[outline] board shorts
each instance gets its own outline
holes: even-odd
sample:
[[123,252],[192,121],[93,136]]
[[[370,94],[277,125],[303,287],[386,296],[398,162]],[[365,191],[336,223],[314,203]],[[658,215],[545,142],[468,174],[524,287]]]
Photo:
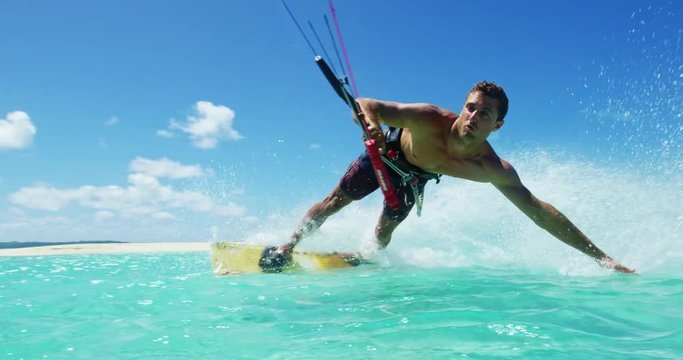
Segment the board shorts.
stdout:
[[[416,202],[415,196],[416,192],[413,188],[414,186],[419,194],[423,194],[426,183],[431,179],[438,179],[438,175],[425,172],[409,163],[400,151],[400,135],[402,129],[391,129],[386,137],[386,146],[389,150],[394,149],[399,151],[394,153],[397,161],[404,170],[416,175],[415,180],[410,184],[403,182],[400,174],[388,168],[389,179],[397,194],[399,205],[398,210],[393,210],[384,200],[383,215],[397,221],[402,221],[407,217]],[[374,169],[367,151],[363,151],[358,158],[351,163],[339,183],[339,188],[353,200],[359,200],[370,194],[379,188]]]

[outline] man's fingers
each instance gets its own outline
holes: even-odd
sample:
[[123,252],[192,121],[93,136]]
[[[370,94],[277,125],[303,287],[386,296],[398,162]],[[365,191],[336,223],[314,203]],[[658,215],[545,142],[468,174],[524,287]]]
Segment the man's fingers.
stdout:
[[607,268],[620,272],[625,273],[634,273],[635,269],[624,266],[618,263],[612,259],[608,257],[606,257],[599,261],[599,264],[604,267]]
[[385,153],[385,140],[383,132],[375,127],[371,127],[367,130],[371,138],[375,140],[381,153]]
[[635,269],[631,268],[618,264],[615,265],[614,270],[625,273],[634,273],[635,271]]
[[361,123],[355,111],[351,111],[352,117],[353,120],[356,124],[361,125]]
[[378,147],[380,154],[385,154],[386,150],[385,148],[385,144],[382,142],[383,143],[378,142]]

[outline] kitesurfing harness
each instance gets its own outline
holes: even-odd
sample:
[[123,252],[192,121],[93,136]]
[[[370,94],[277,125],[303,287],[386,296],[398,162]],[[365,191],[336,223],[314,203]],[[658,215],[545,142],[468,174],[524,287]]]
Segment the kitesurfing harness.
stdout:
[[417,216],[421,216],[421,212],[424,199],[424,187],[418,186],[421,180],[427,181],[434,179],[438,185],[440,181],[441,174],[427,172],[416,166],[408,162],[404,154],[401,150],[401,145],[400,141],[403,128],[396,128],[390,127],[385,136],[385,143],[387,150],[381,157],[383,162],[401,178],[401,186],[410,186],[417,209]]

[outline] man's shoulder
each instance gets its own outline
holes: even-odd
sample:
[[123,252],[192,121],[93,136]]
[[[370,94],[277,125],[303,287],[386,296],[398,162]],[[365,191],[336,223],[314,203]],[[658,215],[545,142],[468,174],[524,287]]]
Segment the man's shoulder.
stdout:
[[513,185],[519,183],[519,178],[517,173],[513,166],[507,161],[501,158],[491,149],[491,153],[483,162],[484,167],[489,177],[491,183],[503,185]]
[[405,128],[411,129],[411,133],[422,134],[421,138],[426,135],[430,136],[441,137],[444,131],[448,131],[457,118],[457,115],[447,110],[434,105],[424,103],[426,104],[411,104],[413,107],[409,117],[411,121],[405,124]]
[[452,111],[442,107],[432,104],[424,104],[424,111],[429,114],[436,119],[445,120],[454,120],[458,118],[458,114]]
[[414,115],[418,115],[425,118],[432,119],[458,118],[457,114],[445,108],[429,103],[400,103],[399,106],[402,110],[408,111]]

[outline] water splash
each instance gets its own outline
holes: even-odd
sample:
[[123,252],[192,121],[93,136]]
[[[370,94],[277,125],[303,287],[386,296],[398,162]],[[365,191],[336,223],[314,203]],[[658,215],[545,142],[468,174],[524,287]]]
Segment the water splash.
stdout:
[[659,4],[634,10],[631,16],[632,28],[624,30],[612,40],[619,50],[608,59],[593,60],[593,64],[583,67],[580,81],[588,90],[582,92],[578,102],[586,104],[583,114],[594,123],[597,136],[610,147],[605,155],[608,159],[627,160],[634,170],[656,172],[665,175],[679,174],[683,168],[683,60],[681,56],[681,40],[683,36],[683,18],[678,9],[671,10],[671,4]]
[[[513,153],[509,159],[516,167],[526,185],[537,197],[554,205],[564,213],[602,249],[625,264],[644,272],[670,272],[683,273],[683,245],[679,235],[683,229],[683,194],[680,190],[681,176],[653,177],[633,172],[615,165],[604,165],[562,153],[550,154],[542,149]],[[514,267],[583,275],[606,274],[590,258],[562,243],[538,227],[503,197],[492,185],[445,178],[440,185],[431,184],[427,187],[424,215],[420,219],[413,214],[397,229],[385,255],[392,264],[423,267]],[[305,249],[355,251],[369,248],[373,241],[373,230],[381,209],[381,198],[375,194],[361,201],[355,202],[328,220],[323,227],[299,245]],[[302,203],[290,212],[271,216],[263,225],[246,236],[247,241],[264,244],[280,243],[286,240],[311,203]]]

